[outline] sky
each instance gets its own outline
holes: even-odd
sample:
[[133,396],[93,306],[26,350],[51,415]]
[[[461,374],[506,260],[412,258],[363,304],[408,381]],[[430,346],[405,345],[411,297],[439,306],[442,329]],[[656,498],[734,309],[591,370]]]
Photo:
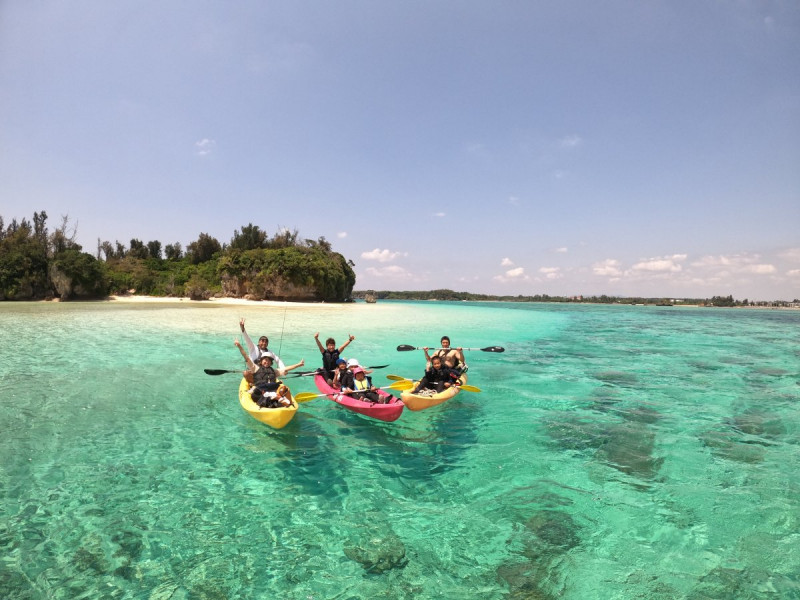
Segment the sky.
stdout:
[[190,243],[204,232],[227,244],[236,230],[252,222],[269,233],[297,229],[300,239],[324,237],[355,266],[357,290],[452,290],[503,295],[592,295],[708,298],[715,295],[761,300],[800,298],[800,3],[795,0],[605,0],[401,1],[191,0],[0,0],[0,213],[6,223],[45,210],[51,230],[67,215],[85,252],[96,253],[97,241]]

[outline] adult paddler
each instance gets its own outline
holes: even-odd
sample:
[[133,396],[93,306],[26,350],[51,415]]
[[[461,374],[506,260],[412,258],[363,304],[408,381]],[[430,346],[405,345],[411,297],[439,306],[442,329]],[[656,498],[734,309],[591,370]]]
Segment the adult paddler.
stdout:
[[423,347],[426,360],[426,368],[431,368],[431,359],[437,356],[441,358],[445,366],[458,372],[463,373],[468,369],[464,357],[462,347],[451,348],[451,342],[449,336],[443,336],[440,341],[441,347],[434,352],[433,355],[429,355],[429,347]]
[[247,346],[248,353],[251,359],[256,365],[260,364],[260,360],[263,355],[269,355],[273,360],[274,365],[280,370],[286,369],[285,365],[279,356],[269,350],[268,346],[269,340],[267,336],[260,336],[257,347],[251,339],[245,329],[245,320],[243,317],[240,321],[240,328]]

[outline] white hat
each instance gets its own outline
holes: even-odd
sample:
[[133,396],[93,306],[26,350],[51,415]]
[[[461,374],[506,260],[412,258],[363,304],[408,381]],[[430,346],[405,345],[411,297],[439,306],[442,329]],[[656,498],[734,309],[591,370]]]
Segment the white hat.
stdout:
[[347,361],[347,364],[348,368],[356,367],[360,366],[359,363],[357,359],[352,358]]

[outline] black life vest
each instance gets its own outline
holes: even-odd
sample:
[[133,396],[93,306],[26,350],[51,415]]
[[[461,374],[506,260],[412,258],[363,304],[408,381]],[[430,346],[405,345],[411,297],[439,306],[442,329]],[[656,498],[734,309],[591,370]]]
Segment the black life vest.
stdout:
[[277,379],[277,372],[271,367],[264,367],[262,366],[257,369],[253,375],[253,383],[258,387],[262,387],[269,384],[274,384]]
[[442,368],[436,369],[432,367],[425,372],[425,377],[429,384],[441,382],[446,383],[454,381],[457,377],[454,371],[448,367],[444,366]]
[[329,373],[333,373],[336,368],[336,363],[339,358],[339,350],[337,349],[332,352],[326,349],[322,353],[323,369]]

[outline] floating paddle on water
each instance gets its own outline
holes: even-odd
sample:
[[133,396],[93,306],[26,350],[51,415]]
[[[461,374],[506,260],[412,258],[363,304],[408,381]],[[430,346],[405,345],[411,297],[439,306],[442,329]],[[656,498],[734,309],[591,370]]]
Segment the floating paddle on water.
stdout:
[[[498,346],[491,346],[484,348],[460,348],[461,350],[468,351],[477,351],[477,350],[485,352],[501,353],[505,351],[505,348]],[[423,350],[425,347],[416,347],[409,345],[398,345],[397,351],[404,351]],[[458,348],[452,346],[448,348],[428,348],[432,350],[454,350]]]
[[243,370],[235,370],[213,369],[204,369],[205,373],[212,376],[221,375],[227,373],[237,373],[242,374]]
[[[313,399],[325,396],[334,395],[334,394],[317,393],[309,392],[303,392],[294,396],[294,400],[299,403],[307,402]],[[407,390],[413,388],[413,382],[409,381],[399,381],[391,385],[378,388],[380,389]],[[348,393],[346,392],[334,392],[337,393]]]
[[[467,384],[458,384],[457,386],[462,390],[470,392],[481,392],[482,390],[475,386]],[[389,374],[391,375],[386,375],[386,379],[393,380],[399,382],[409,382],[413,383],[413,380],[396,375]],[[411,389],[410,387],[406,389]]]

